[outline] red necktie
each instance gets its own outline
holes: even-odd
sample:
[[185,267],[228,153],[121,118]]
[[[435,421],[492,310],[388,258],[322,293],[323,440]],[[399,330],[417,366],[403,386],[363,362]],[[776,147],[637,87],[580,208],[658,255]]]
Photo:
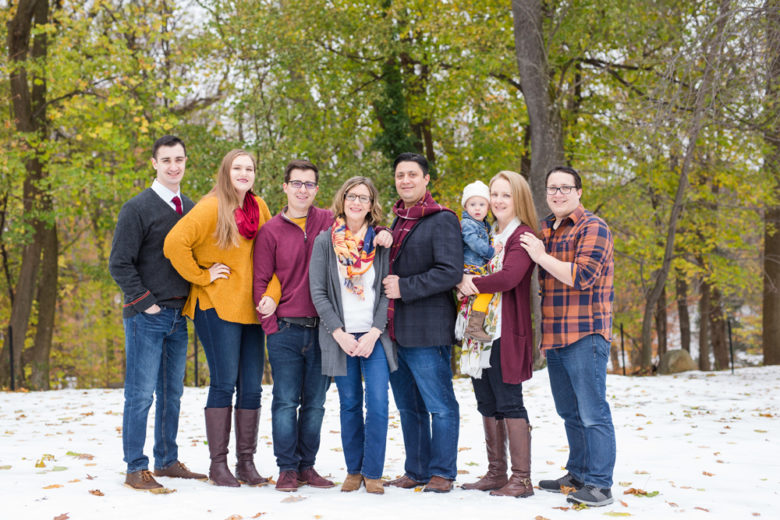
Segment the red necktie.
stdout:
[[175,211],[180,215],[183,215],[181,200],[178,196],[173,196],[172,201],[175,207]]

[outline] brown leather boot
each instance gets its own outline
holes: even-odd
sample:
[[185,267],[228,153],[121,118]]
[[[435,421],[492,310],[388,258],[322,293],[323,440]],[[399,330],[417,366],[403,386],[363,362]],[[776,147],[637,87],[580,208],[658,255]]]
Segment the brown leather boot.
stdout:
[[507,484],[507,469],[506,446],[507,438],[504,420],[499,420],[494,417],[483,417],[483,424],[485,435],[488,463],[488,472],[480,479],[476,482],[463,484],[462,488],[466,490],[475,490],[486,491],[498,489]]
[[209,469],[209,478],[212,483],[218,486],[239,487],[240,484],[229,470],[227,463],[227,456],[231,425],[232,406],[221,408],[205,408],[206,431],[211,462]]
[[257,445],[260,414],[260,410],[235,409],[234,413],[235,421],[235,433],[236,441],[237,463],[235,469],[235,476],[239,482],[254,486],[260,486],[268,483],[269,479],[260,476],[257,471],[253,460]]
[[469,313],[469,317],[464,336],[482,343],[491,343],[493,338],[486,333],[483,328],[486,315],[484,312],[476,311],[472,309]]
[[497,490],[491,491],[490,495],[497,496],[527,497],[534,494],[533,488],[530,478],[531,459],[530,455],[531,441],[531,427],[526,419],[510,418],[504,418],[509,444],[509,450],[511,461],[511,475],[506,485]]

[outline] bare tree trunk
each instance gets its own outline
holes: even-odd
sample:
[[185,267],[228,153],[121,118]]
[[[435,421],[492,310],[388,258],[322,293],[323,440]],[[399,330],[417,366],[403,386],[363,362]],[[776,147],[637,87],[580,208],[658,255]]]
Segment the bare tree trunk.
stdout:
[[[26,63],[28,59],[36,61],[45,60],[47,51],[46,31],[40,31],[31,39],[33,26],[42,26],[48,22],[49,5],[47,0],[20,0],[15,15],[8,23],[7,43],[10,66],[10,92],[13,118],[17,132],[44,137],[46,132],[46,77],[34,75],[30,80],[27,73]],[[33,233],[31,239],[22,251],[22,263],[14,294],[10,323],[13,329],[13,350],[15,379],[21,383],[24,370],[21,361],[29,324],[39,271],[40,259],[47,223],[38,217],[44,195],[39,182],[46,176],[44,165],[36,153],[34,144],[22,143],[31,153],[25,164],[26,172],[23,188],[23,212],[25,218],[31,221]],[[6,383],[10,377],[9,367],[4,364],[8,357],[8,350],[11,346],[6,338],[3,351],[2,380]]]
[[657,342],[657,351],[659,363],[661,358],[667,352],[667,314],[666,289],[664,288],[658,301],[655,318]]
[[563,147],[562,126],[560,111],[552,98],[551,87],[551,78],[548,66],[542,20],[542,0],[512,0],[516,57],[521,81],[521,88],[529,116],[530,129],[531,157],[529,180],[532,189],[535,207],[540,214],[547,214],[546,196],[544,190],[545,175],[552,167],[564,164],[565,158]]
[[711,288],[710,309],[709,318],[711,343],[715,361],[715,370],[722,370],[728,369],[729,365],[729,351],[727,341],[727,333],[726,324],[721,292],[714,286]]
[[763,171],[775,181],[774,203],[765,209],[764,251],[763,260],[764,271],[763,300],[763,320],[762,346],[765,365],[780,365],[780,0],[766,0],[765,7],[767,18],[767,40],[768,76],[766,95],[766,112],[770,119],[764,134],[764,141],[766,145],[765,160]]
[[710,322],[709,318],[710,310],[710,286],[707,282],[702,280],[700,287],[699,316],[699,369],[703,371],[707,371],[711,370],[710,359]]
[[690,318],[687,301],[688,295],[688,285],[684,275],[679,269],[676,273],[676,295],[681,346],[682,349],[690,352],[691,331]]
[[41,278],[38,287],[38,320],[32,356],[30,385],[32,389],[41,390],[50,390],[50,377],[49,364],[55,318],[58,289],[58,239],[56,226],[51,226],[46,228],[43,239],[43,256],[41,266]]
[[[548,66],[545,45],[545,38],[542,21],[542,0],[512,0],[512,5],[516,59],[521,80],[520,84],[529,117],[529,125],[524,139],[530,138],[530,166],[527,162],[527,149],[521,161],[521,169],[526,168],[528,178],[537,212],[540,217],[548,213],[545,191],[545,175],[552,167],[564,164],[565,157],[563,148],[562,121],[559,109],[552,98],[551,89],[551,77]],[[542,315],[538,291],[531,296],[534,327],[534,342],[537,347],[540,343]],[[535,369],[544,365],[544,359],[535,348]],[[538,286],[538,279],[535,275],[533,285]]]
[[677,228],[689,183],[689,176],[695,155],[697,141],[704,124],[705,111],[716,96],[718,89],[714,78],[720,65],[724,44],[724,32],[730,4],[729,0],[721,0],[718,15],[715,34],[703,42],[705,69],[700,83],[696,91],[691,123],[686,136],[687,144],[679,176],[676,193],[670,214],[664,254],[662,265],[654,275],[652,287],[646,299],[642,327],[642,368],[649,371],[652,361],[652,329],[653,315],[666,283],[672,259]]

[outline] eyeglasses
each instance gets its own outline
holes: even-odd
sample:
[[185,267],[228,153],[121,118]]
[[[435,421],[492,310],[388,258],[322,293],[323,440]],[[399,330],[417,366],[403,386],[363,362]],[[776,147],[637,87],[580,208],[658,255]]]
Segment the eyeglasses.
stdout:
[[555,195],[559,191],[565,195],[570,194],[573,189],[576,189],[576,186],[561,186],[559,187],[551,186],[546,187],[546,191],[548,195]]
[[317,183],[313,182],[305,182],[298,180],[293,180],[288,183],[293,188],[298,191],[303,185],[309,191],[313,190],[317,187]]
[[362,204],[370,203],[372,199],[368,196],[364,195],[359,195],[352,193],[350,193],[345,195],[345,200],[352,202],[352,201],[359,200]]

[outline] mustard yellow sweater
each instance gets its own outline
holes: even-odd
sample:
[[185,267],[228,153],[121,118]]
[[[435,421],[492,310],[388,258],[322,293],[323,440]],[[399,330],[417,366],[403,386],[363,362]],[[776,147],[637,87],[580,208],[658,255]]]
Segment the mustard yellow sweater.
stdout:
[[[221,249],[217,246],[215,237],[218,203],[216,196],[209,195],[203,198],[171,230],[164,241],[164,254],[183,278],[191,283],[189,295],[182,312],[186,317],[193,318],[196,305],[202,310],[214,308],[219,318],[225,321],[244,324],[259,324],[253,302],[253,265],[252,258],[254,242],[239,235],[239,245]],[[215,263],[223,263],[231,269],[228,279],[219,278],[212,283],[208,268]],[[258,229],[271,218],[268,207],[261,198],[256,197],[260,213]],[[281,287],[275,275],[265,293],[278,301],[281,294]]]

